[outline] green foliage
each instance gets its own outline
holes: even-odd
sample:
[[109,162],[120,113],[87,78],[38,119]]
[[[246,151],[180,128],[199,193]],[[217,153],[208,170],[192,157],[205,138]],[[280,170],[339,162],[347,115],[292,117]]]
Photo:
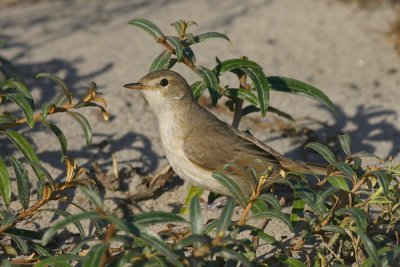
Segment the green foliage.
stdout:
[[[19,108],[21,112],[15,111],[14,113],[4,112],[0,114],[0,135],[17,149],[20,155],[10,155],[5,159],[0,154],[0,192],[5,205],[0,210],[0,248],[4,254],[11,258],[20,255],[26,255],[34,253],[35,257],[23,262],[28,264],[38,261],[39,257],[51,255],[44,246],[40,245],[37,240],[41,238],[41,234],[16,226],[20,223],[39,213],[46,211],[55,213],[69,219],[75,216],[63,210],[42,208],[51,201],[60,201],[66,198],[68,189],[82,185],[90,185],[94,182],[86,177],[86,170],[78,167],[76,162],[68,155],[66,138],[61,129],[53,123],[47,120],[49,115],[66,112],[75,118],[80,125],[85,135],[88,144],[91,140],[91,132],[90,125],[86,118],[75,110],[85,107],[95,107],[100,108],[106,120],[108,115],[104,107],[94,102],[100,102],[106,104],[105,100],[96,94],[96,85],[91,82],[85,96],[74,103],[68,87],[59,77],[51,74],[37,74],[38,78],[49,78],[62,88],[60,95],[50,102],[43,105],[40,113],[35,113],[35,105],[31,94],[27,88],[22,82],[11,79],[0,82],[0,105],[14,105]],[[64,182],[56,183],[49,172],[44,168],[32,145],[22,133],[23,126],[37,127],[37,123],[43,125],[55,135],[61,146],[60,160],[66,162],[66,178]],[[17,190],[16,194],[20,203],[20,208],[10,208],[10,203],[16,198],[11,194],[12,182],[15,177]],[[83,189],[95,204],[102,204],[97,194],[87,189]],[[86,238],[83,227],[79,222],[74,222],[82,238]],[[28,172],[27,166],[31,167],[37,179],[37,183],[33,181]],[[57,262],[50,258],[40,263],[46,266],[46,262],[51,263]],[[37,191],[36,201],[31,198],[33,191]],[[11,166],[15,175],[9,175]],[[66,254],[61,258],[70,259]],[[50,234],[44,237],[44,240],[48,239]],[[66,264],[58,263],[61,267]],[[37,188],[32,187],[36,184]],[[24,115],[20,118],[20,114]],[[74,259],[78,257],[74,255]]]
[[[89,219],[97,221],[101,225],[105,225],[101,237],[96,244],[91,247],[86,257],[80,257],[77,249],[72,253],[48,257],[43,259],[40,266],[44,264],[66,261],[73,261],[82,262],[83,266],[101,266],[107,263],[117,267],[127,263],[133,266],[142,265],[148,266],[155,263],[159,266],[182,266],[226,264],[240,264],[244,266],[253,266],[257,261],[255,257],[255,248],[250,240],[238,237],[246,232],[252,237],[256,237],[268,243],[277,244],[276,240],[257,228],[249,225],[240,225],[231,220],[235,206],[233,199],[229,200],[222,212],[220,218],[204,223],[198,196],[192,197],[189,221],[172,214],[152,212],[138,215],[143,217],[122,220],[106,213],[97,207],[96,211],[88,211],[78,214],[68,216],[54,225],[43,235],[42,244],[46,245],[58,231],[70,224]],[[159,235],[143,226],[146,225],[176,222],[178,217],[184,230],[184,235],[172,236],[173,231],[168,234]],[[120,250],[116,251],[111,255],[108,249],[114,242],[123,243]],[[88,198],[92,200],[91,192],[85,189],[84,192]],[[296,261],[290,257],[284,257],[282,261]],[[277,256],[273,261],[280,261]],[[95,262],[97,265],[88,265]],[[144,223],[143,216],[147,218]]]
[[[322,240],[320,245],[309,243],[315,246],[311,249],[305,249],[308,256],[317,255],[313,261],[324,266],[331,264],[343,264],[348,265],[356,262],[368,266],[393,266],[398,260],[399,255],[398,242],[398,227],[400,215],[400,182],[398,178],[400,165],[393,167],[391,162],[376,167],[363,169],[359,164],[361,160],[358,154],[351,154],[351,142],[350,137],[346,134],[339,137],[342,148],[347,157],[345,162],[338,162],[334,155],[328,147],[317,143],[310,143],[306,147],[314,149],[331,164],[328,168],[328,175],[318,182],[316,186],[311,186],[308,180],[298,174],[287,174],[287,181],[277,180],[267,184],[260,178],[258,187],[262,187],[262,192],[273,189],[275,183],[291,188],[295,197],[292,203],[292,212],[289,220],[288,214],[281,211],[279,203],[274,195],[270,193],[264,193],[260,194],[254,191],[251,197],[245,197],[240,188],[231,180],[221,173],[216,173],[212,176],[228,189],[235,198],[237,202],[246,207],[242,215],[247,216],[246,209],[251,208],[253,214],[249,219],[264,219],[268,221],[275,218],[287,225],[290,230],[294,231],[292,224],[302,223],[305,231],[302,235],[302,247],[306,246],[308,240]],[[289,266],[304,266],[300,261],[287,254],[281,254],[276,258],[281,262]],[[248,176],[245,172],[254,174],[254,170],[241,168],[243,175]],[[273,210],[260,204],[256,201],[262,201],[271,206]],[[262,177],[259,173],[255,175]]]
[[[247,59],[246,57],[230,59],[221,61],[217,58],[217,62],[216,66],[208,68],[204,66],[196,65],[196,58],[192,46],[209,39],[218,38],[230,42],[229,38],[224,34],[216,32],[208,32],[197,35],[188,32],[189,27],[197,24],[192,21],[187,22],[182,20],[177,21],[172,24],[178,35],[176,36],[169,36],[164,34],[159,27],[150,21],[140,18],[130,20],[128,24],[136,26],[142,29],[151,35],[157,42],[167,48],[160,55],[156,57],[150,67],[150,71],[173,68],[176,62],[184,64],[196,73],[201,79],[193,84],[192,89],[195,97],[199,97],[207,87],[214,105],[216,105],[223,96],[228,98],[228,101],[244,101],[248,102],[249,106],[235,105],[232,108],[237,112],[247,109],[246,114],[253,112],[260,111],[262,116],[265,116],[268,110],[273,111],[279,114],[286,114],[274,108],[270,108],[269,101],[270,90],[275,90],[280,92],[305,95],[319,102],[334,112],[334,107],[331,101],[323,92],[316,88],[303,82],[291,78],[272,76],[267,76],[261,66],[255,62]],[[239,87],[234,87],[220,84],[220,76],[230,71],[235,74],[239,81]],[[251,80],[251,84],[246,80]]]

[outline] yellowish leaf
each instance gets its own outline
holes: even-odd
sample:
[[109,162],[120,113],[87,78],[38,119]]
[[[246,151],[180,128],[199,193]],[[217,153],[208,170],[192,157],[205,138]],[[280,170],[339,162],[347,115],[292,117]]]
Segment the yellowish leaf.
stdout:
[[99,102],[103,103],[105,107],[107,107],[107,103],[105,99],[103,97],[97,96],[95,96],[90,100],[94,102]]
[[66,166],[66,178],[67,182],[70,182],[74,177],[77,166],[77,164],[72,158],[68,157],[65,158]]
[[46,183],[44,187],[43,186],[42,195],[44,199],[49,199],[54,189],[52,185],[50,183]]

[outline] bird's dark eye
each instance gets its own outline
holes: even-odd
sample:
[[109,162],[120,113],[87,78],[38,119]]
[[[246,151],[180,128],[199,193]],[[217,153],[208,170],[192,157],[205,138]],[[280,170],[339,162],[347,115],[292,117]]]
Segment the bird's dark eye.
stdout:
[[162,79],[160,82],[160,85],[164,87],[168,85],[169,83],[170,82],[166,79]]

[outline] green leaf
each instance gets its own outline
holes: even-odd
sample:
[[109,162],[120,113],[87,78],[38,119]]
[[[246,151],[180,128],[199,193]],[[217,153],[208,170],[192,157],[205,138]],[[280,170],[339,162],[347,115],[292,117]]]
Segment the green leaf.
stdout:
[[318,209],[315,202],[316,200],[316,194],[308,185],[295,180],[288,181],[288,183],[291,187],[292,187],[295,192],[294,192],[296,197],[297,196],[304,200],[306,204],[310,206],[312,209],[317,211]]
[[284,92],[295,94],[302,94],[308,96],[324,105],[330,109],[334,113],[336,113],[335,107],[331,101],[323,92],[316,88],[303,82],[290,78],[278,76],[269,76],[267,78],[270,85],[272,89],[279,91]]
[[255,106],[259,106],[259,100],[257,96],[251,91],[243,88],[227,88],[229,89],[225,90],[224,94],[231,97],[236,97],[249,102],[251,104]]
[[378,161],[383,161],[385,160],[375,155],[365,151],[361,151],[361,152],[354,153],[352,154],[352,158],[357,158],[370,157],[380,160]]
[[245,195],[238,185],[231,179],[227,176],[222,173],[218,172],[214,172],[211,176],[215,179],[228,190],[238,203],[243,207],[245,207],[247,203],[247,199]]
[[51,239],[55,234],[56,234],[58,230],[72,223],[78,222],[85,219],[101,220],[102,218],[97,212],[93,211],[88,211],[82,213],[76,214],[69,216],[53,225],[45,232],[42,238],[42,245],[46,246]]
[[150,68],[149,70],[150,72],[160,70],[170,69],[173,65],[171,67],[171,57],[172,53],[168,50],[165,50],[158,55],[152,63]]
[[358,230],[357,233],[358,235],[361,239],[368,254],[373,260],[377,267],[378,266],[382,266],[382,264],[378,256],[377,250],[372,241],[368,236],[367,234],[362,231]]
[[269,101],[269,95],[270,87],[267,79],[261,67],[256,63],[252,61],[245,59],[231,59],[220,63],[214,70],[218,71],[222,73],[228,71],[232,71],[236,69],[240,69],[246,73],[250,78],[253,82],[256,90],[257,91],[258,101],[262,116],[266,116],[265,115],[268,109]]
[[259,104],[261,111],[261,116],[265,116],[268,109],[269,104],[269,100],[270,88],[269,84],[262,69],[260,68],[244,68],[246,69],[242,69],[250,78],[253,82],[257,92]]
[[[7,112],[3,112],[1,115],[0,113],[0,129],[2,125],[1,124],[12,124],[16,122],[16,118],[11,114]],[[4,127],[7,128],[7,127],[8,126]]]
[[16,81],[12,79],[8,79],[1,84],[1,86],[3,89],[7,89],[11,88],[16,90],[17,92],[21,94],[26,98],[31,100],[31,102],[33,98],[30,92],[24,84],[18,81]]
[[[386,247],[379,248],[377,251],[378,256],[383,256],[381,259],[381,266],[394,266],[395,260],[399,255],[400,253],[400,247],[397,246],[397,248],[393,249],[389,246],[384,246]],[[374,266],[374,260],[371,256],[364,261],[362,263],[361,267],[370,267]]]
[[388,174],[383,171],[377,170],[379,171],[374,171],[373,174],[377,177],[379,184],[383,189],[384,194],[386,195],[388,193],[390,182],[390,178]]
[[107,111],[104,107],[97,103],[91,102],[87,102],[81,101],[75,105],[74,108],[74,109],[78,109],[84,107],[95,107],[99,108],[102,113],[104,120],[108,120],[108,117],[109,115]]
[[[0,266],[1,267],[15,267],[15,265],[13,265],[6,259],[5,259],[1,261]],[[1,56],[0,58],[1,60]]]
[[266,202],[259,198],[257,198],[255,202],[253,204],[251,208],[251,211],[255,214],[268,210],[269,208],[266,203]]
[[101,244],[97,244],[92,247],[82,263],[82,267],[96,267],[101,266],[101,263],[104,256],[107,248],[105,244],[103,243],[99,243]]
[[7,233],[19,236],[20,238],[24,237],[28,239],[40,239],[42,236],[42,231],[40,230],[34,230],[36,231],[24,229],[14,227],[6,229],[6,233]]
[[118,229],[126,232],[127,233],[137,234],[139,230],[138,229],[138,225],[130,224],[129,225],[127,224],[122,220],[111,214],[108,214],[107,219],[109,221],[114,224],[117,228]]
[[28,124],[30,128],[34,128],[33,127],[35,123],[34,116],[34,108],[32,99],[27,99],[24,95],[17,93],[6,93],[8,94],[4,94],[4,97],[12,101],[19,106],[22,110],[26,118]]
[[361,158],[357,157],[354,157],[353,160],[354,162],[353,167],[356,171],[357,170],[361,168],[361,164],[362,162]]
[[188,208],[192,199],[195,195],[201,196],[204,190],[198,187],[191,185],[190,186],[190,187],[184,202],[184,204],[179,213],[181,215],[183,215],[187,213],[188,212]]
[[279,220],[288,226],[289,230],[292,232],[294,231],[293,227],[289,218],[287,215],[279,211],[271,210],[267,211],[266,211],[255,214],[249,218],[252,219],[275,219]]
[[50,174],[43,166],[33,161],[26,159],[21,161],[24,163],[27,163],[31,165],[32,168],[36,168],[36,169],[40,170],[43,175],[44,178],[48,178],[46,179],[53,185],[55,185],[53,177]]
[[164,37],[164,35],[161,31],[155,24],[150,21],[140,18],[136,18],[131,20],[127,23],[136,26],[144,30],[154,37],[157,40]]
[[206,237],[208,236],[202,235],[192,234],[182,239],[177,243],[175,244],[174,248],[180,250],[187,247],[192,246],[195,244],[199,244],[200,245],[205,244],[209,244],[210,242],[209,238]]
[[330,187],[327,188],[322,190],[317,193],[316,199],[315,201],[317,206],[320,206],[320,210],[325,209],[325,205],[324,204],[325,199],[338,191],[338,188],[330,186]]
[[218,223],[216,229],[216,234],[219,236],[224,236],[227,229],[231,222],[232,215],[235,207],[235,202],[232,198],[227,201],[218,221]]
[[179,266],[179,267],[183,266],[181,262],[178,259],[178,255],[176,255],[164,241],[156,234],[145,228],[140,228],[139,231],[140,231],[139,236],[141,238],[145,241],[153,248],[157,250],[165,256],[167,260],[173,264],[175,266]]
[[55,107],[59,107],[64,105],[68,99],[67,98],[64,93],[65,92],[60,92],[54,99],[53,101],[52,99],[52,103],[53,103]]
[[188,59],[189,59],[192,64],[194,65],[196,62],[196,57],[193,51],[190,47],[184,47],[183,52],[184,56]]
[[344,235],[346,235],[346,233],[344,229],[342,227],[334,225],[324,225],[326,226],[322,226],[321,229],[323,231],[338,233]]
[[28,244],[21,238],[19,236],[7,233],[6,233],[12,240],[13,241],[14,241],[18,248],[24,256],[25,255],[28,253]]
[[99,240],[95,238],[91,238],[93,239],[87,239],[83,240],[78,243],[77,242],[74,246],[69,252],[73,254],[77,254],[81,251],[83,246],[88,245],[88,243],[98,242]]
[[1,226],[3,227],[7,227],[9,226],[17,220],[17,216],[6,210],[0,210],[1,218]]
[[99,209],[103,209],[104,205],[101,199],[97,193],[94,190],[87,186],[79,186],[79,188],[90,201]]
[[200,34],[196,36],[193,37],[194,44],[195,43],[199,43],[205,40],[212,38],[221,38],[227,40],[229,43],[230,41],[230,39],[224,34],[217,32],[205,32],[207,33]]
[[217,227],[218,223],[219,223],[217,219],[212,219],[212,220],[206,223],[204,229],[204,233],[209,234]]
[[46,103],[42,105],[41,112],[41,118],[42,122],[45,121],[46,118],[48,114],[49,110],[53,109],[57,106],[53,103]]
[[343,177],[339,176],[331,176],[327,177],[327,180],[330,184],[336,188],[349,192],[351,191],[351,189],[349,185],[349,180]]
[[67,150],[67,141],[64,134],[63,133],[56,125],[50,122],[44,121],[42,121],[42,124],[52,131],[57,138],[58,138],[61,148],[61,153],[62,157],[66,156]]
[[314,150],[324,157],[326,161],[330,164],[334,166],[336,166],[337,162],[335,157],[334,155],[328,147],[322,144],[314,142],[310,142],[304,147],[306,148],[310,148]]
[[56,83],[62,90],[64,95],[67,99],[69,104],[73,103],[72,102],[72,97],[67,85],[66,85],[64,81],[56,75],[48,73],[40,73],[35,76],[37,78],[45,78],[50,79]]
[[354,179],[356,177],[356,173],[355,172],[352,168],[351,166],[347,165],[348,164],[341,162],[337,162],[335,166],[338,170],[340,170],[342,174],[343,174],[349,178]]
[[[236,261],[241,264],[239,265],[241,266],[249,266],[249,267],[253,266],[247,258],[241,253],[237,252],[231,248],[223,247],[220,251],[215,254],[217,255],[221,255],[223,258]],[[235,264],[234,266],[236,266]]]
[[354,218],[356,223],[359,230],[365,233],[367,229],[368,223],[368,218],[364,211],[358,208],[351,207],[349,208],[344,208],[337,211],[336,210],[336,215],[338,215],[339,216],[344,214],[349,215]]
[[82,261],[85,257],[67,253],[59,255],[48,257],[42,260],[40,260],[40,262],[35,264],[35,267],[47,267],[50,265],[54,265],[60,263],[65,263],[73,261]]
[[49,252],[42,246],[35,242],[31,242],[29,245],[31,248],[32,249],[36,251],[36,252],[39,256],[43,256],[47,257],[51,256],[50,252]]
[[192,234],[201,234],[203,230],[203,219],[200,205],[199,198],[196,194],[192,199],[190,203],[190,223],[192,231]]
[[304,200],[296,196],[293,201],[292,206],[291,214],[290,217],[290,221],[294,223],[301,221],[302,218],[304,218],[304,212],[305,204]]
[[304,267],[308,266],[306,265],[299,260],[292,257],[289,257],[285,255],[281,254],[282,255],[277,256],[278,260],[283,263],[286,265],[284,266],[293,267]]
[[[61,210],[59,209],[55,209],[49,208],[47,209],[41,209],[39,210],[40,212],[45,211],[52,212],[62,216],[62,217],[67,218],[72,215],[72,214],[66,211]],[[80,234],[81,239],[85,238],[85,235],[84,230],[82,224],[78,221],[73,223],[76,227],[78,230]]]
[[202,66],[198,66],[196,69],[196,73],[203,78],[206,83],[210,93],[213,105],[216,105],[220,96],[219,91],[219,82],[217,77],[215,73],[212,71]]
[[166,37],[165,37],[168,43],[174,48],[176,57],[177,58],[179,62],[181,62],[183,57],[183,47],[181,42],[179,38],[174,36],[168,36]]
[[252,236],[256,236],[263,240],[267,243],[274,246],[278,246],[279,244],[279,242],[272,236],[266,233],[263,230],[256,228],[249,234]]
[[[400,247],[398,246],[394,248],[389,252],[385,255],[384,256],[382,260],[382,266],[391,266],[390,264],[394,265],[394,264],[398,262],[398,258],[400,255]],[[378,252],[384,249],[385,248],[382,248],[378,250]]]
[[237,69],[248,68],[258,69],[262,69],[261,66],[256,63],[256,62],[245,59],[231,59],[224,61],[217,65],[216,70],[222,73],[225,72]]
[[197,100],[200,97],[203,92],[207,87],[207,84],[203,81],[196,81],[191,85],[192,93],[193,91],[193,95]]
[[29,207],[30,189],[30,188],[27,171],[21,162],[12,156],[9,156],[9,159],[13,166],[16,176],[18,192],[18,194],[21,204],[24,209],[26,209]]
[[293,122],[295,121],[293,117],[289,114],[279,109],[269,106],[268,108],[268,112],[274,113],[288,120]]
[[174,214],[174,213],[158,211],[148,211],[150,212],[146,212],[138,214],[133,217],[133,223],[145,226],[153,224],[161,223],[180,222],[185,222],[185,219],[184,219],[178,215]]
[[11,201],[11,195],[10,178],[8,173],[7,168],[4,161],[0,155],[0,192],[4,200],[4,202],[7,208],[8,208]]
[[[10,130],[4,130],[6,131],[1,131],[6,134],[9,140],[19,149],[26,159],[36,163],[40,165],[40,163],[39,159],[35,153],[34,150],[27,140],[20,134],[18,132]],[[44,181],[44,175],[40,169],[33,166],[31,167],[40,181]]]
[[259,108],[253,105],[251,105],[244,107],[241,111],[241,117],[243,117],[247,115],[255,112],[259,112],[260,110]]
[[92,140],[92,130],[90,125],[87,119],[82,115],[80,113],[68,111],[67,113],[70,115],[77,121],[81,128],[85,136],[86,142],[87,145],[91,144]]
[[273,207],[275,211],[280,212],[281,208],[279,202],[274,194],[268,193],[267,193],[260,195],[259,198],[263,200],[269,204]]
[[346,133],[342,135],[339,135],[339,140],[341,144],[343,150],[348,157],[351,155],[351,140],[348,134]]

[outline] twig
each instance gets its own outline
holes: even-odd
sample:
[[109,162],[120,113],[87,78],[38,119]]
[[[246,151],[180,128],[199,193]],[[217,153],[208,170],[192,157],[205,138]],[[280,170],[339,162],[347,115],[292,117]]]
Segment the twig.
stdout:
[[112,223],[108,225],[106,230],[105,235],[103,242],[105,244],[106,248],[105,253],[102,257],[100,263],[100,267],[103,267],[108,262],[110,258],[109,247],[109,242],[112,237],[113,237],[115,230],[115,224]]

